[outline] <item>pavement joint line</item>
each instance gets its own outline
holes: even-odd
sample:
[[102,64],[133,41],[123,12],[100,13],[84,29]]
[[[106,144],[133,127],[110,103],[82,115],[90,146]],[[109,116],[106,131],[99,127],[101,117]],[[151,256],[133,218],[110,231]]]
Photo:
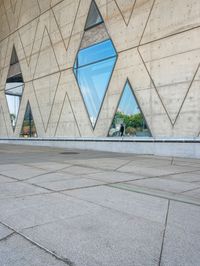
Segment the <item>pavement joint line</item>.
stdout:
[[186,193],[192,191],[194,191],[200,189],[200,186],[198,186],[198,187],[184,191],[180,192],[182,193]]
[[[21,180],[14,177],[11,177],[4,174],[0,174],[0,176],[1,176],[12,179],[17,182],[18,181],[19,181]],[[12,183],[10,182],[5,182],[8,183]]]
[[[185,174],[189,173],[198,172],[198,170],[190,170],[192,171],[179,172],[171,173],[162,175],[148,176],[144,177],[145,179],[152,178],[158,178],[171,176]],[[133,172],[123,172],[117,171],[117,172],[125,174],[130,174],[141,175]]]
[[149,189],[147,187],[137,186],[128,186],[125,184],[127,186],[116,186],[119,185],[124,185],[120,183],[121,184],[109,184],[105,185],[107,186],[115,188],[122,190],[125,190],[130,192],[142,194],[154,197],[170,200],[187,204],[195,205],[199,207],[200,205],[200,200],[196,198],[186,197],[180,194],[177,194],[173,193],[174,195],[169,195],[172,194],[172,193],[168,192]]
[[25,235],[19,231],[11,227],[5,223],[1,221],[0,222],[0,223],[6,227],[11,230],[18,235],[19,235],[28,241],[32,244],[39,248],[45,252],[49,254],[58,260],[63,262],[64,263],[69,266],[75,266],[75,264],[68,259],[66,258],[64,258],[58,255],[54,252],[51,251],[38,243],[34,241],[30,238]]
[[29,177],[21,180],[19,181],[27,181],[33,179],[37,177],[44,176],[49,174],[56,173],[56,171],[52,171],[48,172],[36,175],[36,176]]
[[[41,167],[34,166],[27,164],[22,164],[25,166],[35,169],[47,171],[49,170]],[[66,166],[62,168],[55,170],[55,172],[66,169],[72,166],[73,165],[68,166],[70,165]],[[55,162],[53,163],[57,163],[59,162]],[[63,165],[65,164],[61,163],[59,164],[63,164]],[[52,162],[47,162],[50,163]]]
[[[64,221],[75,218],[85,216],[85,214],[79,214],[81,215],[76,215],[66,218],[68,217],[63,218],[55,219],[48,222],[35,225],[27,227],[22,228],[19,232],[21,232],[21,230],[23,231],[33,229],[38,227],[47,225],[60,221]],[[65,196],[67,195],[59,193],[62,195],[66,195]]]
[[158,266],[161,266],[162,255],[163,253],[164,243],[165,237],[167,226],[169,212],[170,204],[170,200],[168,200],[167,212],[166,213],[165,224],[163,232],[162,242],[161,247],[160,253]]
[[55,191],[50,192],[39,193],[31,194],[20,195],[14,196],[16,195],[12,196],[8,196],[1,198],[0,197],[0,202],[2,200],[16,198],[16,199],[21,198],[29,197],[43,195],[52,194],[57,192]]
[[15,234],[15,232],[13,232],[11,233],[6,236],[2,238],[0,238],[0,243],[3,241],[5,241]]
[[133,162],[135,160],[129,160],[129,161],[118,167],[113,170],[116,171],[121,168]]

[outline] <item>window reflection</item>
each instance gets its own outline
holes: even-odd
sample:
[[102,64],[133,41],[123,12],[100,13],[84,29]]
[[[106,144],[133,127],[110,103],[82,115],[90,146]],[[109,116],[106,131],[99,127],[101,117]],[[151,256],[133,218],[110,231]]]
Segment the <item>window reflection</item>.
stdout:
[[18,114],[22,96],[24,87],[24,83],[21,71],[19,62],[15,48],[16,47],[13,47],[8,74],[7,81],[6,79],[5,93],[9,110],[11,121],[12,126],[14,131],[15,128]]
[[16,122],[20,105],[23,92],[23,90],[24,84],[20,82],[16,83],[6,83],[6,85],[5,92],[8,105],[10,114],[11,122],[14,129],[16,125]]
[[29,102],[27,105],[25,114],[23,123],[21,132],[20,136],[23,137],[37,137],[37,134],[35,125],[32,114],[31,108]]
[[142,113],[141,112],[133,93],[129,83],[127,82],[124,89],[118,108],[112,123],[111,128],[109,132],[109,136],[115,137],[116,136],[126,136],[145,137],[149,137],[152,135],[151,134],[148,128],[145,120]]
[[78,53],[74,67],[74,71],[83,97],[90,117],[91,123],[94,128],[96,121],[106,90],[108,86],[109,82],[116,60],[116,52],[112,43],[110,39],[81,50]]

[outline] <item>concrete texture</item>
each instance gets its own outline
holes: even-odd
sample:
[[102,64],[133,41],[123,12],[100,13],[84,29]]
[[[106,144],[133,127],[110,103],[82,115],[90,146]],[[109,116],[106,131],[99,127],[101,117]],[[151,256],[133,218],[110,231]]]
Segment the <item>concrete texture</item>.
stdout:
[[[199,191],[200,161],[196,159],[189,159],[100,152],[41,147],[32,147],[0,144],[0,265],[9,266],[43,265],[96,266],[119,266],[124,265],[149,266],[166,265],[175,266],[179,265],[190,266],[198,265],[200,258],[199,248],[200,228],[199,224],[200,214],[200,200]],[[6,176],[12,173],[12,177]],[[137,169],[141,169],[140,174]]]
[[[105,23],[105,27],[116,49],[118,58],[94,131],[92,129],[89,118],[72,69],[75,61],[76,55],[81,44],[84,33],[84,27],[92,0],[18,0],[14,1],[0,0],[0,137],[19,137],[25,113],[27,102],[30,102],[37,131],[39,137],[106,137],[108,133],[125,84],[128,78],[138,102],[154,137],[176,137],[191,138],[198,137],[200,133],[200,96],[199,92],[200,62],[200,2],[196,0],[136,0],[99,0],[95,1]],[[13,46],[15,46],[25,84],[24,90],[15,131],[13,132],[4,90],[10,62]],[[92,30],[93,42],[101,35],[106,36],[97,28]],[[183,150],[188,155],[194,152],[195,148],[185,145]],[[175,153],[179,145],[171,146]],[[85,36],[88,43],[91,36]],[[176,156],[180,156],[177,151]]]

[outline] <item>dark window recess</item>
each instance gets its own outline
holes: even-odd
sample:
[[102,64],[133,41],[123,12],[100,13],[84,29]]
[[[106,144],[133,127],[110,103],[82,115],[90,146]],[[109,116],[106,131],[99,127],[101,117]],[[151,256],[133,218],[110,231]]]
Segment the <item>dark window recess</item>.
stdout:
[[13,47],[11,58],[10,65],[13,65],[19,62],[15,47]]
[[100,14],[95,2],[93,1],[92,0],[88,15],[86,22],[85,29],[86,30],[95,26],[101,23],[103,23],[103,20],[101,14]]

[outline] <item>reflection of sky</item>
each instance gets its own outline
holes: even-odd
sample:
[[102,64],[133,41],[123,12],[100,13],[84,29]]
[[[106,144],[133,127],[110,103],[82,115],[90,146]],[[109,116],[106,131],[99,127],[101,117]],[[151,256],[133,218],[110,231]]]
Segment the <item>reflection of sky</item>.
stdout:
[[[17,83],[7,83],[6,86],[5,90],[7,102],[8,104],[10,114],[14,114],[15,116],[15,121],[16,119],[18,114],[21,98],[21,97],[23,90],[23,83],[19,83],[19,82]],[[15,122],[13,119],[13,126],[15,126]]]
[[20,102],[20,97],[16,96],[6,95],[6,97],[8,104],[10,114],[15,114],[15,116],[16,118],[18,113]]
[[129,83],[127,82],[124,90],[123,93],[118,109],[118,111],[122,112],[127,115],[131,115],[139,113],[140,111],[138,107],[137,103],[130,87]]
[[6,93],[13,94],[22,95],[23,89],[23,87],[24,83],[18,82],[9,82],[11,83],[6,83],[6,87],[5,89]]
[[84,66],[84,65],[96,62],[101,60],[105,60],[107,58],[116,56],[116,53],[112,43],[111,40],[106,40],[106,41],[93,45],[87,48],[83,49],[79,51],[77,60],[78,62],[78,67]]
[[94,127],[96,121],[106,89],[108,85],[109,80],[113,70],[116,59],[116,54],[111,42],[112,41],[108,40],[98,44],[90,47],[80,51],[78,57],[79,62],[78,63],[80,67],[75,72],[82,94],[92,123]]

